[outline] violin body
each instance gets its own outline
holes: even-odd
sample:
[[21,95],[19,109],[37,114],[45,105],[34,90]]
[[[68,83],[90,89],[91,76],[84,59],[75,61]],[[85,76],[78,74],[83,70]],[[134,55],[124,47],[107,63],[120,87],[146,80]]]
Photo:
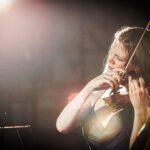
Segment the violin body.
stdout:
[[128,77],[130,76],[134,79],[140,79],[138,78],[143,77],[145,81],[145,86],[148,90],[150,93],[150,80],[148,76],[147,76],[143,73],[142,73],[140,68],[137,69],[133,70],[132,70],[125,74],[124,75],[122,78],[122,80],[120,82],[120,87],[119,85],[118,89],[114,89],[110,92],[109,96],[108,96],[104,98],[103,99],[107,105],[111,107],[112,108],[112,112],[118,111],[119,109],[123,108],[126,104],[130,103],[130,100],[128,92]]

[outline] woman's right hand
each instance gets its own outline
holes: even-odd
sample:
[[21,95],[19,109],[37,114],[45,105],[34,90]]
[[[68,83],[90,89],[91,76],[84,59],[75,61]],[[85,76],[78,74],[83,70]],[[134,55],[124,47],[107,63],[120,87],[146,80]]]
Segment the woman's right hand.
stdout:
[[125,71],[124,70],[119,68],[116,68],[112,70],[109,70],[99,76],[98,76],[90,81],[87,85],[88,86],[92,88],[93,90],[98,89],[102,89],[107,86],[113,89],[115,88],[116,89],[118,88],[121,78],[121,74],[125,73]]

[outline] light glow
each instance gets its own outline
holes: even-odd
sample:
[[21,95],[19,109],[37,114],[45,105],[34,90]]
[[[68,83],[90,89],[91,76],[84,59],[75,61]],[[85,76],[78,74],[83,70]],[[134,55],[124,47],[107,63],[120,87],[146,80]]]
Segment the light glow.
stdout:
[[14,0],[0,0],[0,13],[2,14],[6,12],[10,9],[10,3],[11,5]]
[[11,0],[0,0],[0,8],[8,5],[10,1]]

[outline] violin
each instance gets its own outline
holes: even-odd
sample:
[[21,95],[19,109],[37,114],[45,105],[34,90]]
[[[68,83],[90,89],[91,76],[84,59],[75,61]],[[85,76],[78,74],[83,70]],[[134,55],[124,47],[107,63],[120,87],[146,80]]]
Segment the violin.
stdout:
[[[119,91],[121,91],[121,86],[122,86],[126,87],[128,83],[128,77],[130,76],[135,79],[139,79],[139,77],[143,77],[145,81],[145,86],[150,92],[150,80],[149,76],[144,74],[144,72],[142,72],[140,68],[135,68],[137,69],[131,70],[123,74],[120,74],[121,78],[121,80],[119,84],[119,87],[116,89],[111,90],[110,95],[108,97],[102,98],[105,102],[106,104],[112,108],[112,112],[114,112],[121,109],[122,108],[127,104],[130,103],[129,96],[128,92],[125,93],[127,94],[123,94]],[[147,30],[148,31],[149,31],[150,21],[149,21],[140,38],[134,50],[128,60],[125,66],[125,71],[127,71],[127,69],[136,51],[144,36]],[[107,84],[104,85],[104,86],[98,89],[95,90],[107,90],[111,87]]]
[[106,105],[107,104],[112,110],[112,112],[114,112],[121,109],[122,108],[126,105],[130,103],[128,91],[127,93],[127,89],[123,89],[122,91],[122,88],[127,87],[128,81],[128,77],[130,76],[134,79],[139,79],[139,77],[143,77],[145,81],[145,86],[148,90],[149,92],[150,90],[150,78],[143,73],[141,71],[139,67],[138,69],[132,70],[125,74],[124,75],[124,76],[120,82],[120,87],[119,85],[118,89],[113,89],[113,91],[111,91],[108,97],[104,97],[103,99]]

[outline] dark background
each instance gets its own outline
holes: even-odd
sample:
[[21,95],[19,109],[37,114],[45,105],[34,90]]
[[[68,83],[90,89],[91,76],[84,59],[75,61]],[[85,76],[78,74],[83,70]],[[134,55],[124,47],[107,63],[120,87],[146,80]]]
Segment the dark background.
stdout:
[[[149,20],[150,16],[148,5],[145,0],[111,1],[106,0],[96,1],[78,1],[64,0],[60,1],[42,0],[16,0],[9,5],[4,7],[0,7],[0,127],[12,126],[13,129],[0,129],[0,149],[9,149],[13,150],[22,149],[57,150],[61,149],[74,150],[87,149],[87,146],[82,136],[80,128],[76,129],[67,135],[63,135],[57,132],[55,125],[56,119],[61,111],[68,102],[68,97],[73,93],[77,92],[90,80],[101,73],[103,66],[103,62],[115,31],[122,26],[138,26],[145,27]],[[31,128],[23,128],[16,130],[13,127],[17,125],[23,126],[26,125],[31,125]],[[21,137],[21,142],[17,132]]]

